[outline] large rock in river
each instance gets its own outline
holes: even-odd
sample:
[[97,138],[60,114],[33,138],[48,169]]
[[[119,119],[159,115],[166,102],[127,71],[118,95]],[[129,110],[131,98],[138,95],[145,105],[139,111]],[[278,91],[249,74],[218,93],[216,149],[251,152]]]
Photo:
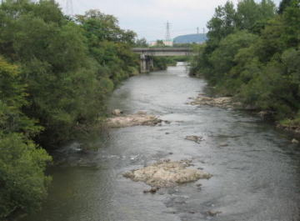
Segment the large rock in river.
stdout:
[[165,187],[170,187],[185,183],[196,181],[200,179],[210,179],[211,175],[199,169],[187,168],[191,165],[191,161],[175,161],[165,160],[140,169],[135,170],[127,172],[128,173],[123,174],[124,177],[132,179],[134,181],[141,181],[151,186],[160,188]]
[[112,115],[116,116],[120,116],[122,113],[123,115],[123,111],[119,109],[115,109],[112,111]]
[[239,107],[242,105],[238,102],[233,102],[232,97],[219,97],[213,98],[215,97],[210,97],[204,96],[200,94],[197,98],[193,99],[193,101],[189,103],[193,105],[202,105],[218,107],[223,108],[228,108]]
[[162,122],[162,120],[157,117],[153,115],[147,115],[146,112],[140,113],[142,112],[138,112],[138,113],[130,115],[119,116],[111,117],[113,118],[108,118],[106,122],[108,126],[109,127],[114,128],[118,128],[135,126],[139,126],[143,125],[150,126],[154,126]]

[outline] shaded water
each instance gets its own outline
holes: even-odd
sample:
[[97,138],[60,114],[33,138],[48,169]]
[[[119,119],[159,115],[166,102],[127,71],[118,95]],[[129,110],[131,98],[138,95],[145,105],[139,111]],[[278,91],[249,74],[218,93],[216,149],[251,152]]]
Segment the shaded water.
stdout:
[[[199,107],[187,105],[188,99],[204,91],[206,84],[204,80],[187,77],[186,66],[177,66],[161,72],[156,72],[131,78],[112,95],[110,102],[110,109],[118,108],[127,113],[133,113],[139,110],[145,110],[151,114],[159,115],[163,119],[172,122],[161,126],[151,127],[144,126],[110,130],[105,138],[94,142],[94,145],[101,148],[95,153],[81,153],[75,143],[55,155],[67,160],[51,169],[53,180],[48,199],[44,204],[41,212],[24,219],[24,221],[151,221],[201,220],[238,221],[300,221],[300,152],[298,146],[291,144],[290,138],[254,117],[246,113],[212,107]],[[196,168],[202,168],[214,176],[209,180],[203,180],[169,189],[162,189],[156,194],[144,194],[143,190],[150,188],[142,183],[137,183],[123,177],[122,173],[165,158],[174,160],[191,159]],[[188,135],[201,135],[206,139],[199,144],[183,139]],[[209,211],[222,213],[212,217]]]

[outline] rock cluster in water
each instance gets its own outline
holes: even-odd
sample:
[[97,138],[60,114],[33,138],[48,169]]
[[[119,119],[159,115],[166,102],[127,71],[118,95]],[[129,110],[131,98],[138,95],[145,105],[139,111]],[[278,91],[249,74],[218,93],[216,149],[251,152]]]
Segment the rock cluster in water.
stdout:
[[163,121],[156,116],[152,115],[147,115],[147,113],[143,111],[140,111],[135,114],[129,115],[122,115],[122,111],[121,111],[117,109],[112,112],[115,116],[110,118],[108,118],[106,122],[108,127],[114,128],[118,128],[135,126],[139,126],[143,125],[150,126],[154,126],[161,123]]
[[226,108],[232,108],[238,106],[240,106],[240,103],[234,102],[233,103],[232,97],[218,97],[216,98],[204,96],[200,94],[197,98],[194,98],[192,102],[189,103],[192,105],[204,105],[217,107]]
[[283,125],[279,123],[276,125],[277,128],[282,129],[286,131],[294,133],[298,135],[299,137],[300,133],[300,126],[298,125]]
[[197,143],[199,143],[204,140],[204,138],[200,136],[192,135],[188,136],[186,136],[185,139],[188,140],[193,141]]
[[153,164],[149,166],[139,169],[130,171],[122,175],[123,176],[137,182],[140,181],[144,182],[149,185],[156,188],[171,187],[181,184],[196,181],[200,179],[210,179],[211,175],[203,171],[198,169],[188,168],[187,167],[191,166],[191,161],[187,160],[177,161],[164,160]]

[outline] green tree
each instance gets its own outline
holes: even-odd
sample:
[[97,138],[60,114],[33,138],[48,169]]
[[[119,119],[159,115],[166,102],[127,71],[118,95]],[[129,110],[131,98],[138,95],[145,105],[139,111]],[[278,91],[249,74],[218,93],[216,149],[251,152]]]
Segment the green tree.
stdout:
[[300,4],[299,0],[293,0],[290,4],[290,6],[285,8],[283,15],[284,28],[283,39],[286,43],[288,48],[289,47],[297,47],[300,43]]
[[261,61],[265,63],[266,62],[270,61],[274,55],[278,53],[282,53],[285,47],[285,44],[283,40],[282,41],[282,36],[284,32],[284,25],[281,17],[276,17],[274,18],[269,20],[266,27],[261,31],[261,33],[260,38],[255,47]]
[[287,7],[291,6],[293,0],[282,0],[279,5],[278,13],[281,14],[282,14]]
[[209,40],[208,41],[216,44],[223,38],[232,33],[235,29],[236,23],[235,25],[236,17],[236,10],[235,12],[234,6],[232,2],[228,1],[224,6],[218,6],[215,10],[215,14],[212,19],[208,22],[207,26],[209,30],[208,35]]
[[0,181],[1,185],[0,190],[0,220],[19,210],[26,212],[31,212],[40,208],[40,204],[47,194],[47,187],[51,179],[43,174],[46,166],[46,162],[51,160],[50,155],[47,155],[46,151],[37,147],[33,142],[29,140],[21,134],[13,133],[6,134],[0,133]]
[[[3,17],[0,29],[0,51],[11,60],[20,63],[24,73],[23,80],[28,86],[27,92],[29,96],[27,98],[30,105],[24,108],[25,113],[30,117],[38,119],[40,124],[45,128],[44,132],[37,137],[39,142],[46,146],[57,144],[73,137],[79,125],[84,124],[89,124],[95,121],[104,109],[104,100],[106,95],[112,88],[111,84],[103,85],[102,78],[98,76],[98,64],[88,54],[87,40],[81,27],[73,22],[66,20],[55,3],[51,1],[38,4],[21,1],[21,3],[11,2],[4,3],[0,8],[0,13]],[[50,11],[46,17],[44,14],[44,10]],[[50,140],[54,142],[51,145]],[[53,14],[53,18],[49,16]]]
[[265,27],[267,20],[274,17],[276,13],[276,7],[274,3],[270,0],[262,0],[261,3],[257,3],[253,0],[242,0],[244,1],[240,1],[237,7],[237,25],[238,29],[245,30],[243,29],[256,33],[258,33]]
[[166,45],[165,45],[163,40],[157,40],[155,46],[156,47],[166,47]]
[[135,47],[148,47],[149,46],[146,39],[144,38],[140,39],[137,39],[135,42]]
[[39,132],[42,128],[35,125],[36,121],[30,119],[22,112],[22,108],[27,105],[25,87],[21,80],[21,74],[18,67],[10,64],[0,57],[0,220],[6,217],[18,210],[25,212],[29,212],[39,208],[42,200],[46,197],[48,184],[51,179],[43,174],[47,163],[52,158],[44,150],[39,148],[30,138]]
[[113,16],[104,14],[99,11],[95,10],[90,10],[85,15],[77,16],[77,20],[84,30],[84,34],[88,41],[88,48],[91,55],[99,64],[103,68],[107,70],[105,77],[111,80],[116,85],[120,83],[123,80],[136,73],[138,68],[138,58],[131,50],[131,48],[134,44],[134,40],[136,35],[134,32],[130,31],[123,30],[119,27],[117,19]]
[[300,94],[299,90],[300,86],[299,76],[300,64],[299,50],[300,44],[300,9],[299,0],[286,1],[282,1],[279,15],[275,15],[275,4],[271,1],[265,0],[258,4],[253,0],[244,0],[239,2],[235,18],[235,22],[236,26],[233,33],[221,38],[222,34],[224,18],[222,18],[222,11],[224,7],[219,6],[216,10],[219,14],[214,16],[208,24],[211,28],[208,34],[211,38],[207,41],[206,45],[199,47],[198,55],[192,64],[192,73],[200,73],[208,78],[209,83],[215,86],[219,92],[229,95],[233,95],[245,104],[250,105],[262,110],[270,111],[277,120],[281,120],[286,125],[291,125],[294,127],[300,127]]
[[82,15],[78,15],[76,19],[79,23],[83,25],[83,27],[87,32],[89,40],[95,40],[88,43],[97,45],[98,41],[103,41],[105,40],[113,42],[120,42],[129,44],[133,46],[135,39],[136,35],[133,31],[127,30],[123,30],[119,27],[117,18],[111,15],[107,15],[97,10],[91,10]]
[[103,14],[97,11],[91,11],[75,20],[63,15],[58,5],[53,0],[42,0],[36,3],[26,0],[6,0],[0,7],[0,54],[7,59],[0,58],[0,220],[18,209],[27,212],[37,209],[45,196],[49,177],[44,175],[46,163],[51,160],[43,148],[56,147],[63,142],[76,138],[80,132],[88,130],[98,123],[106,114],[105,102],[108,96],[117,84],[122,80],[137,72],[138,58],[131,50],[135,37],[135,32],[120,29],[117,19],[113,16]]
[[[249,47],[251,44],[257,40],[257,36],[246,31],[242,31],[229,35],[220,42],[220,46],[213,52],[210,58],[210,61],[212,65],[213,69],[212,75],[210,77],[211,82],[223,82],[224,86],[228,86],[223,81],[229,82],[237,78],[235,75],[230,75],[229,73],[232,68],[236,65],[235,60],[236,55],[241,49]],[[233,88],[229,86],[228,90],[233,90]]]

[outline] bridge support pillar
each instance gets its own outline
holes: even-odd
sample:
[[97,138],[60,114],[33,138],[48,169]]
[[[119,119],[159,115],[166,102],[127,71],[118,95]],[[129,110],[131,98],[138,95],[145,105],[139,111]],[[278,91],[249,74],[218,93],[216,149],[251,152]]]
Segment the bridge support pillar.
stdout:
[[149,69],[152,70],[154,69],[154,65],[153,58],[151,57],[149,57]]
[[143,55],[145,54],[141,54],[140,65],[140,69],[141,73],[146,73],[150,72],[150,71],[153,66],[153,60],[148,56]]

